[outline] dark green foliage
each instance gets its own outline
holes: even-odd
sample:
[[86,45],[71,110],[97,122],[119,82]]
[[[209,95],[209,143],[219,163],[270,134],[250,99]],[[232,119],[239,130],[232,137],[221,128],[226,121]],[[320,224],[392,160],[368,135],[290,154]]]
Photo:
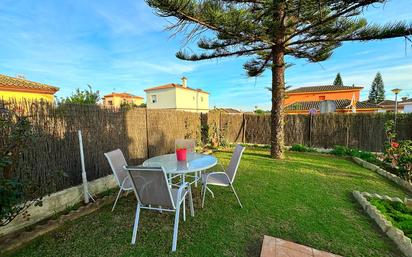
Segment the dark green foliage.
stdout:
[[334,155],[343,157],[346,156],[357,157],[367,161],[372,161],[376,160],[376,156],[372,153],[367,151],[363,151],[356,149],[350,148],[343,146],[335,146],[331,152],[330,153]]
[[[267,68],[272,65],[271,54],[277,41],[281,40],[282,50],[287,55],[307,59],[312,62],[322,61],[331,56],[333,50],[341,45],[342,41],[352,41],[390,38],[408,35],[412,30],[410,25],[402,22],[389,23],[385,25],[378,25],[368,24],[366,19],[360,17],[363,9],[374,4],[381,4],[387,2],[382,0],[362,1],[321,1],[305,0],[296,0],[290,1],[286,4],[282,1],[264,0],[260,1],[248,0],[244,1],[222,0],[207,0],[203,1],[189,0],[146,0],[149,6],[155,9],[156,13],[163,17],[177,17],[177,22],[168,28],[186,34],[187,40],[198,39],[197,46],[205,51],[198,54],[185,51],[177,52],[177,58],[193,61],[231,56],[255,56],[244,66],[250,76],[258,76]],[[216,32],[208,37],[201,37],[201,34],[208,30]],[[285,34],[279,39],[279,32]]]
[[305,146],[305,145],[300,144],[297,144],[293,145],[290,149],[290,151],[303,152],[316,152],[316,150],[310,147]]
[[368,101],[374,103],[379,103],[385,100],[385,96],[384,83],[380,72],[378,72],[375,77],[373,82],[372,83],[371,88],[369,94]]
[[371,204],[372,204],[384,215],[387,220],[391,221],[394,226],[402,230],[406,236],[412,239],[412,210],[407,207],[404,203],[390,201],[374,198],[369,200]]
[[335,81],[334,79],[333,85],[338,86],[342,86],[344,85],[340,74],[339,72],[336,76]]
[[89,90],[84,90],[76,89],[75,94],[74,92],[71,96],[64,98],[62,98],[60,104],[80,104],[95,105],[101,99],[99,93],[99,91],[93,91],[91,86],[89,84],[88,86]]
[[34,202],[30,201],[34,198],[35,192],[28,184],[26,184],[19,180],[18,175],[16,171],[16,167],[22,152],[28,145],[31,141],[33,135],[31,126],[28,117],[18,115],[11,110],[2,107],[0,110],[0,226],[8,224],[18,215],[23,212]]
[[260,115],[265,114],[265,111],[261,109],[257,109],[253,111],[255,112],[253,113]]

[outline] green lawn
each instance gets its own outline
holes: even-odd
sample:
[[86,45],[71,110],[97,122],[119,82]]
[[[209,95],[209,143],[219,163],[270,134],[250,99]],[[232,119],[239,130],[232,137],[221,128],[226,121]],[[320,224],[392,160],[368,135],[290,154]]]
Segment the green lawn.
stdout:
[[[194,188],[195,202],[195,217],[180,223],[177,253],[170,253],[173,227],[173,214],[168,214],[149,211],[142,211],[136,246],[130,245],[135,206],[135,199],[133,194],[121,199],[113,214],[109,205],[92,214],[66,224],[57,230],[37,239],[12,255],[17,256],[161,256],[259,256],[263,235],[270,235],[346,256],[402,256],[393,243],[387,238],[364,212],[351,195],[352,190],[374,192],[403,198],[407,193],[384,178],[349,161],[315,153],[286,153],[286,160],[272,160],[266,150],[247,150],[243,156],[235,183],[235,187],[244,206],[242,210],[237,204],[235,197],[228,188],[215,188],[215,200],[208,193],[204,209],[200,209],[200,188]],[[215,154],[223,164],[227,164],[231,155],[228,151]]]

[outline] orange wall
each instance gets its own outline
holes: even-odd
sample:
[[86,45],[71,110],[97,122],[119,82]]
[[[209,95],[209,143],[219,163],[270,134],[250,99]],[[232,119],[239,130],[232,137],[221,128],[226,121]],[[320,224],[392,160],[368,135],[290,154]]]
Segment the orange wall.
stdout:
[[[285,105],[288,105],[296,102],[309,101],[331,100],[347,99],[351,100],[354,94],[357,101],[359,101],[360,95],[360,88],[355,90],[335,91],[307,93],[305,93],[287,94],[287,96],[285,100]],[[324,99],[320,98],[324,96]]]

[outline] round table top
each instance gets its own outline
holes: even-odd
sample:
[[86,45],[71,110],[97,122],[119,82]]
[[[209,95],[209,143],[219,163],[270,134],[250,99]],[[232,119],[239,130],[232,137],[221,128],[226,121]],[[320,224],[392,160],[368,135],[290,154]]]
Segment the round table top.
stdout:
[[177,174],[182,174],[200,171],[205,170],[214,166],[217,164],[217,160],[214,156],[196,153],[187,153],[187,161],[177,161],[176,155],[175,153],[169,154],[153,157],[143,162],[143,167],[163,167],[166,173]]

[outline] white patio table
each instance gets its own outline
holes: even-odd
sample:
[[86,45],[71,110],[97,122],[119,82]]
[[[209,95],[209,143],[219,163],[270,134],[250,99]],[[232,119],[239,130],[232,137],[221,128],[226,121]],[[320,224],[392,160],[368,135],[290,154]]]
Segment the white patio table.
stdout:
[[[187,153],[186,161],[177,161],[176,155],[175,153],[169,154],[153,157],[144,161],[143,166],[146,167],[163,167],[166,173],[172,176],[180,175],[182,181],[180,182],[184,183],[186,179],[186,175],[191,175],[202,171],[212,167],[217,164],[217,160],[214,156],[196,153]],[[183,201],[183,217],[185,221],[185,201]]]

